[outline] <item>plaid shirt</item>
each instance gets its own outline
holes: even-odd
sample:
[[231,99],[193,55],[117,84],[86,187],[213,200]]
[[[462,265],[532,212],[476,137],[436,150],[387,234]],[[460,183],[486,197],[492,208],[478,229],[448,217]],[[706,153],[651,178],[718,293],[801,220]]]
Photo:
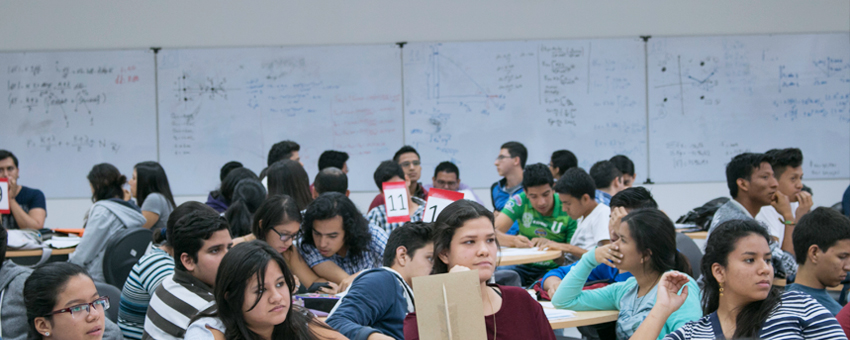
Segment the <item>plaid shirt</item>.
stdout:
[[344,258],[336,253],[329,257],[324,257],[313,244],[305,244],[306,252],[302,247],[298,247],[301,254],[304,259],[311,268],[321,263],[328,261],[332,261],[336,264],[348,274],[354,274],[363,270],[382,267],[382,259],[388,236],[383,229],[372,227],[370,223],[369,230],[372,237],[367,251],[357,256],[348,252]]
[[[386,205],[382,204],[374,208],[367,213],[366,218],[369,222],[370,228],[378,228],[384,230],[388,235],[395,229],[407,222],[391,223],[387,223]],[[422,216],[426,206],[426,201],[413,195],[410,199],[419,206],[411,217],[410,222],[417,222],[422,221]]]

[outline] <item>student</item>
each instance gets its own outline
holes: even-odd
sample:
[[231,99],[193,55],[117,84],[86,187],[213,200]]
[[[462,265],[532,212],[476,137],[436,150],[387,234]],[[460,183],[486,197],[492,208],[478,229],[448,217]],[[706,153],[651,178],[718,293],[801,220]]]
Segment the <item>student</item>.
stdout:
[[268,169],[267,173],[268,195],[287,195],[295,199],[299,209],[303,211],[310,203],[313,200],[310,191],[309,178],[302,165],[298,162],[290,160],[282,160],[271,165]]
[[666,336],[667,329],[661,329],[666,319],[687,301],[700,294],[691,287],[694,280],[680,273],[668,272],[661,279],[657,293],[657,302],[633,336],[632,340],[644,340],[662,337],[666,340],[737,339],[847,339],[832,314],[812,298],[799,292],[789,291],[782,293],[781,289],[772,286],[773,268],[771,264],[770,237],[765,229],[753,220],[728,220],[717,227],[714,234],[707,241],[701,268],[705,286],[702,292],[702,318],[688,323]]
[[[411,146],[405,145],[394,154],[393,161],[399,165],[410,182],[408,188],[408,194],[412,197],[417,197],[423,200],[427,199],[428,192],[421,183],[418,182],[421,176],[421,161],[418,152]],[[379,193],[373,200],[369,208],[369,211],[380,205],[385,203],[383,195]]]
[[624,188],[629,188],[633,186],[636,178],[635,172],[635,168],[634,164],[627,156],[623,155],[615,155],[609,160],[622,174],[623,180],[623,184]]
[[288,140],[284,140],[273,145],[270,149],[267,159],[267,166],[271,166],[275,163],[282,160],[291,160],[297,162],[303,166],[300,160],[300,145],[294,141]]
[[242,168],[243,166],[241,162],[231,161],[222,166],[220,170],[220,182],[219,189],[210,192],[207,199],[206,204],[221,213],[227,210],[228,204],[224,199],[222,193],[226,176],[232,171],[238,168]]
[[[390,182],[405,182],[406,187],[410,187],[410,180],[404,172],[402,167],[395,162],[391,161],[385,161],[380,163],[373,175],[375,183],[383,196],[383,183]],[[395,228],[400,227],[404,222],[389,223],[387,220],[387,209],[386,204],[382,203],[366,213],[366,218],[369,222],[369,229],[382,229],[388,234],[392,232]],[[415,196],[408,195],[408,199],[405,203],[408,209],[411,223],[421,221],[427,201]],[[397,203],[393,202],[395,204],[402,204],[402,202]]]
[[566,171],[570,169],[578,166],[578,162],[576,157],[571,151],[564,149],[558,150],[552,153],[549,164],[549,168],[552,173],[553,177],[556,181],[563,176]]
[[0,178],[8,179],[9,197],[15,199],[10,199],[9,203],[11,214],[6,214],[0,215],[0,225],[8,230],[15,229],[30,229],[39,230],[44,228],[44,222],[46,218],[46,203],[45,196],[40,190],[23,186],[18,184],[19,174],[18,159],[14,154],[6,150],[0,150]]
[[281,255],[264,242],[255,240],[237,246],[222,259],[215,282],[215,303],[214,312],[203,314],[193,319],[186,333],[186,339],[213,338],[225,338],[234,340],[275,339],[347,339],[320,321],[305,308],[297,305],[293,305],[291,297],[295,292],[296,283]]
[[212,204],[208,201],[206,204],[220,213],[224,213],[230,204],[236,185],[241,181],[245,179],[250,179],[259,180],[256,174],[249,169],[243,167],[234,169],[228,173],[222,183],[219,198],[222,200]]
[[172,247],[175,264],[174,274],[162,281],[151,300],[146,315],[142,339],[182,339],[192,317],[214,305],[213,288],[220,261],[232,245],[228,224],[217,215],[208,211],[201,210],[192,212],[178,220],[174,227],[167,230],[167,240]]
[[436,188],[444,190],[457,191],[464,193],[464,199],[471,199],[482,205],[484,204],[467,184],[461,182],[459,175],[459,168],[454,163],[447,161],[443,162],[439,163],[435,169],[435,173],[432,179],[432,184],[425,184],[424,186],[426,190],[430,191],[431,188]]
[[551,249],[560,250],[566,253],[567,260],[571,263],[576,261],[585,253],[598,245],[604,245],[610,243],[609,228],[609,218],[612,210],[606,205],[597,203],[595,199],[595,185],[593,179],[582,168],[572,168],[566,172],[562,178],[558,181],[554,188],[561,203],[561,207],[577,224],[575,231],[569,240],[569,244],[554,243],[547,246]]
[[[153,229],[153,242],[148,251],[132,268],[122,290],[119,306],[118,323],[126,339],[141,339],[144,328],[145,317],[150,301],[156,290],[164,279],[173,274],[175,264],[173,256],[173,249],[166,239],[167,229]],[[213,213],[212,209],[206,205],[196,201],[188,201],[177,207],[168,218],[166,228],[173,228],[179,219],[194,211],[208,211]]]
[[312,198],[315,199],[324,192],[337,192],[343,194],[348,197],[350,193],[348,189],[348,181],[346,173],[338,168],[334,167],[328,167],[319,171],[315,178],[314,183],[311,189]]
[[496,158],[495,163],[496,168],[499,175],[503,178],[491,185],[491,200],[496,212],[500,212],[511,197],[522,192],[523,172],[527,158],[527,149],[519,142],[512,141],[503,144],[500,149],[499,154]]
[[300,251],[303,258],[316,274],[339,285],[339,290],[344,291],[358,273],[364,270],[380,267],[382,255],[387,241],[387,235],[383,229],[370,227],[368,222],[349,199],[342,194],[331,192],[320,196],[307,207],[302,224],[302,239],[300,243]]
[[610,205],[611,197],[620,191],[626,188],[623,183],[623,174],[611,161],[600,161],[591,166],[589,173],[595,182],[596,190],[595,200],[599,203],[606,205]]
[[[612,213],[608,225],[609,234],[611,242],[617,241],[617,236],[616,232],[622,218],[635,209],[648,208],[657,209],[658,205],[650,193],[644,187],[632,187],[624,190],[613,196],[611,200],[611,208]],[[588,277],[588,282],[595,281],[605,281],[608,283],[623,282],[634,275],[626,271],[622,272],[618,269],[607,265],[603,263],[594,268]],[[565,277],[578,263],[574,263],[567,266],[563,266],[552,270],[543,276],[541,280],[543,290],[547,292],[550,300],[555,291]]]
[[[488,340],[537,339],[555,339],[554,333],[540,305],[523,288],[488,284],[497,263],[498,242],[491,212],[479,204],[468,200],[459,200],[448,205],[440,214],[434,224],[434,253],[436,257],[432,273],[439,274],[461,270],[478,270],[479,281],[487,336]],[[404,340],[417,340],[420,336],[415,312],[407,315],[404,322]]]
[[[629,339],[647,315],[654,304],[659,281],[663,274],[674,269],[689,274],[691,269],[687,259],[676,250],[676,236],[674,224],[664,213],[656,209],[642,209],[633,211],[623,218],[617,229],[618,240],[608,245],[597,248],[585,253],[559,286],[552,299],[553,305],[558,308],[582,311],[587,310],[620,310],[616,326],[617,340]],[[662,326],[664,335],[677,329],[686,323],[701,318],[699,303],[699,288],[693,279],[687,285],[692,293],[679,311],[668,316]],[[582,290],[590,272],[602,262],[623,270],[631,272],[634,276],[626,281],[612,284],[605,287],[592,290]]]
[[776,203],[762,207],[755,218],[768,228],[769,233],[777,242],[782,250],[794,255],[794,247],[791,235],[796,224],[813,206],[811,194],[802,190],[803,186],[802,182],[803,174],[802,166],[803,158],[802,152],[798,148],[779,149],[770,150],[765,154],[772,158],[771,166],[778,184],[778,190],[775,196]]
[[94,204],[87,213],[84,227],[85,231],[75,251],[69,255],[68,261],[78,265],[84,267],[94,280],[104,283],[103,268],[103,258],[107,241],[109,237],[123,229],[142,227],[146,221],[139,207],[132,203],[122,199],[124,194],[122,187],[126,181],[126,177],[119,172],[112,164],[102,163],[93,167],[87,177],[92,190],[92,200]]
[[349,169],[347,165],[347,160],[349,159],[349,155],[345,152],[333,150],[327,150],[322,153],[319,158],[318,163],[318,170],[321,171],[327,168],[332,167],[339,169],[346,174],[348,173]]
[[267,194],[265,188],[258,180],[250,179],[246,179],[239,182],[236,186],[233,194],[232,201],[224,216],[230,226],[231,236],[236,237],[247,235],[251,233],[252,216],[266,198]]
[[[120,331],[106,318],[105,311],[111,307],[108,297],[100,297],[92,279],[82,267],[69,263],[55,262],[46,264],[35,269],[26,280],[23,289],[23,299],[26,306],[26,322],[29,332],[27,339],[100,339],[104,338],[121,339]],[[8,339],[20,337],[16,334]]]
[[413,291],[411,287],[413,277],[430,275],[433,265],[433,243],[431,236],[433,230],[432,223],[412,222],[395,229],[390,235],[383,256],[383,267],[366,271],[359,275],[346,294],[333,309],[327,319],[329,325],[351,339],[358,340],[394,339],[404,340],[404,320],[407,314],[415,311]]
[[163,228],[169,216],[176,206],[170,188],[166,174],[164,170],[159,163],[151,161],[138,163],[134,166],[132,178],[129,182],[131,194],[136,200],[147,222],[142,226],[147,229],[151,229],[155,227],[158,229]]
[[[500,243],[516,247],[546,247],[557,248],[566,245],[573,236],[576,230],[576,222],[562,209],[560,197],[552,188],[553,179],[547,166],[541,163],[536,163],[525,168],[522,181],[523,191],[511,198],[505,206],[501,213],[496,217],[495,222]],[[536,263],[498,267],[498,271],[509,270],[517,272],[521,279],[521,285],[526,286],[534,282],[549,270],[559,267],[553,260]],[[519,233],[515,236],[505,234],[514,222],[518,223]]]
[[793,234],[794,245],[796,252],[796,259],[799,266],[795,282],[786,287],[785,291],[799,291],[807,294],[814,298],[835,316],[843,307],[825,291],[827,287],[837,287],[850,271],[850,220],[837,211],[827,207],[819,207],[801,218]]

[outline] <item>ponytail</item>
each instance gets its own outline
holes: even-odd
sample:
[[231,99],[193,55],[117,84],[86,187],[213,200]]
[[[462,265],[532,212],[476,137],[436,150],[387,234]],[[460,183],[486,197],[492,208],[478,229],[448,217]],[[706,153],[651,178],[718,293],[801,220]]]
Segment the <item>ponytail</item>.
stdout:
[[232,237],[240,237],[251,233],[252,219],[253,214],[264,201],[266,197],[266,191],[262,184],[256,179],[243,179],[235,186],[230,205],[225,213],[225,218],[230,225],[230,229]]
[[252,215],[244,199],[239,198],[232,202],[225,213],[225,218],[230,226],[230,232],[232,237],[240,237],[251,233],[251,231]]
[[694,278],[693,269],[689,260],[680,252],[677,249],[675,257],[674,267],[673,269],[686,274]]

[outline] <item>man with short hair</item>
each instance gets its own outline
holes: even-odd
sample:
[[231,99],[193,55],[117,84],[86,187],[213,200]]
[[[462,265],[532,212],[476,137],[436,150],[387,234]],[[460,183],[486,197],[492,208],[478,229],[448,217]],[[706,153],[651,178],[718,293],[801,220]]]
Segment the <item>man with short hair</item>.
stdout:
[[439,163],[435,169],[435,173],[431,185],[427,184],[423,185],[429,192],[431,188],[435,188],[444,190],[457,191],[463,193],[465,199],[473,200],[483,205],[483,203],[477,196],[469,186],[461,182],[459,174],[459,168],[454,163],[447,161]]
[[[554,181],[547,166],[541,163],[529,165],[524,171],[522,184],[523,192],[515,195],[507,202],[501,214],[496,217],[495,224],[497,231],[497,237],[502,245],[517,247],[553,247],[566,245],[572,237],[576,229],[576,222],[562,209],[559,197],[552,187]],[[551,260],[536,263],[520,265],[500,267],[496,270],[512,270],[519,274],[522,286],[526,286],[538,279],[548,271],[557,267],[557,263]],[[519,232],[514,236],[505,234],[516,220]]]
[[810,295],[834,315],[838,314],[842,307],[827,291],[827,287],[836,287],[844,280],[850,270],[850,220],[837,211],[827,207],[820,207],[800,217],[799,224],[795,229],[792,236],[798,267],[795,283],[786,286],[785,291],[799,291]]
[[589,174],[593,179],[597,189],[595,192],[595,200],[599,203],[606,205],[610,205],[611,197],[625,188],[623,181],[623,174],[612,162],[605,160],[595,163],[590,169]]
[[636,177],[635,172],[635,168],[634,164],[627,156],[623,155],[615,155],[609,160],[622,174],[623,178],[623,182],[624,188],[628,188],[633,186]]
[[[421,159],[416,149],[409,145],[405,145],[396,152],[393,157],[393,161],[397,163],[403,170],[409,180],[408,195],[412,197],[417,197],[423,200],[427,199],[428,192],[420,182],[418,182],[421,176]],[[373,200],[368,208],[371,210],[380,205],[385,203],[383,194],[379,193]]]
[[270,166],[274,163],[278,161],[287,159],[292,160],[299,162],[303,166],[300,160],[300,145],[294,141],[288,140],[284,140],[273,145],[268,154],[267,161],[267,166]]
[[347,166],[347,160],[349,159],[349,155],[345,152],[333,150],[327,150],[322,153],[319,158],[318,165],[318,170],[321,171],[326,168],[330,167],[334,167],[340,169],[346,174],[348,173],[349,169]]
[[578,166],[578,161],[575,155],[571,151],[564,149],[553,152],[550,158],[549,168],[555,180],[556,181],[561,178],[566,171],[570,169]]
[[349,196],[348,183],[346,172],[335,167],[328,167],[321,170],[316,176],[311,191],[314,200],[323,193],[328,192],[338,192],[344,194],[346,197]]
[[[399,182],[404,181],[408,188],[410,181],[408,176],[396,162],[392,161],[384,161],[378,167],[373,175],[375,183],[381,192],[383,198],[383,183],[390,182]],[[370,210],[366,215],[370,228],[378,228],[383,230],[389,234],[396,228],[400,227],[404,222],[389,223],[387,220],[387,208],[386,204],[381,204]],[[397,204],[403,203],[407,206],[409,213],[411,222],[416,222],[421,221],[426,205],[426,201],[418,197],[408,195],[407,202],[390,203]]]
[[357,340],[404,339],[403,326],[406,315],[414,311],[414,296],[411,287],[413,277],[430,275],[433,264],[433,242],[430,235],[433,231],[432,223],[410,222],[396,229],[390,234],[383,256],[383,267],[365,271],[356,278],[347,293],[337,304],[330,313],[326,323],[350,339]]
[[573,219],[577,221],[577,227],[568,244],[552,244],[548,248],[555,249],[565,252],[568,262],[575,262],[585,253],[595,247],[610,243],[609,220],[611,209],[606,205],[597,203],[595,199],[596,188],[593,179],[583,169],[575,167],[567,171],[556,184],[554,188],[560,200],[562,209]]
[[[494,207],[494,215],[498,216],[505,205],[512,196],[522,192],[523,172],[527,159],[527,150],[522,143],[514,141],[503,143],[500,149],[499,154],[496,158],[494,165],[496,166],[498,174],[503,178],[492,184],[490,190],[492,203]],[[519,228],[516,221],[507,232],[508,235],[517,235]]]
[[8,230],[17,229],[30,229],[39,230],[44,228],[44,224],[46,217],[46,202],[44,194],[40,190],[20,185],[17,182],[19,175],[18,159],[14,154],[6,150],[0,150],[0,178],[6,178],[8,182],[9,205],[11,214],[5,214],[0,217],[0,225]]
[[200,210],[191,213],[179,219],[175,226],[167,229],[167,240],[172,247],[175,264],[174,275],[164,279],[152,298],[147,311],[142,339],[182,339],[191,319],[200,313],[208,310],[215,305],[213,290],[217,271],[221,260],[233,244],[230,234],[228,223],[213,211]]
[[778,183],[778,191],[770,205],[762,207],[756,216],[756,220],[767,226],[769,234],[776,240],[783,250],[794,255],[794,247],[791,235],[794,231],[795,225],[804,215],[810,211],[813,205],[811,194],[802,190],[803,186],[802,182],[803,174],[802,166],[803,158],[801,150],[797,148],[789,148],[785,149],[772,149],[765,153],[772,158],[771,165]]

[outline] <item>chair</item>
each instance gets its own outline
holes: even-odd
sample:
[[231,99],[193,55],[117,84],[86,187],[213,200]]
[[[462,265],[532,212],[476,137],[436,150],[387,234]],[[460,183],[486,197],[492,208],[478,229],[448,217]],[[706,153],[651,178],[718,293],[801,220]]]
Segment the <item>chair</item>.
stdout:
[[105,282],[116,287],[123,287],[126,280],[132,268],[145,253],[151,241],[152,235],[150,229],[140,228],[126,228],[114,234],[108,239],[104,254],[103,267],[104,278]]
[[114,286],[109,284],[95,281],[96,290],[101,297],[106,296],[109,298],[110,308],[105,311],[106,317],[113,322],[117,322],[119,310],[119,306],[121,294],[121,290]]
[[687,258],[691,265],[694,276],[698,276],[700,272],[701,259],[703,255],[700,249],[692,239],[688,236],[682,233],[677,232],[676,237],[677,249]]

